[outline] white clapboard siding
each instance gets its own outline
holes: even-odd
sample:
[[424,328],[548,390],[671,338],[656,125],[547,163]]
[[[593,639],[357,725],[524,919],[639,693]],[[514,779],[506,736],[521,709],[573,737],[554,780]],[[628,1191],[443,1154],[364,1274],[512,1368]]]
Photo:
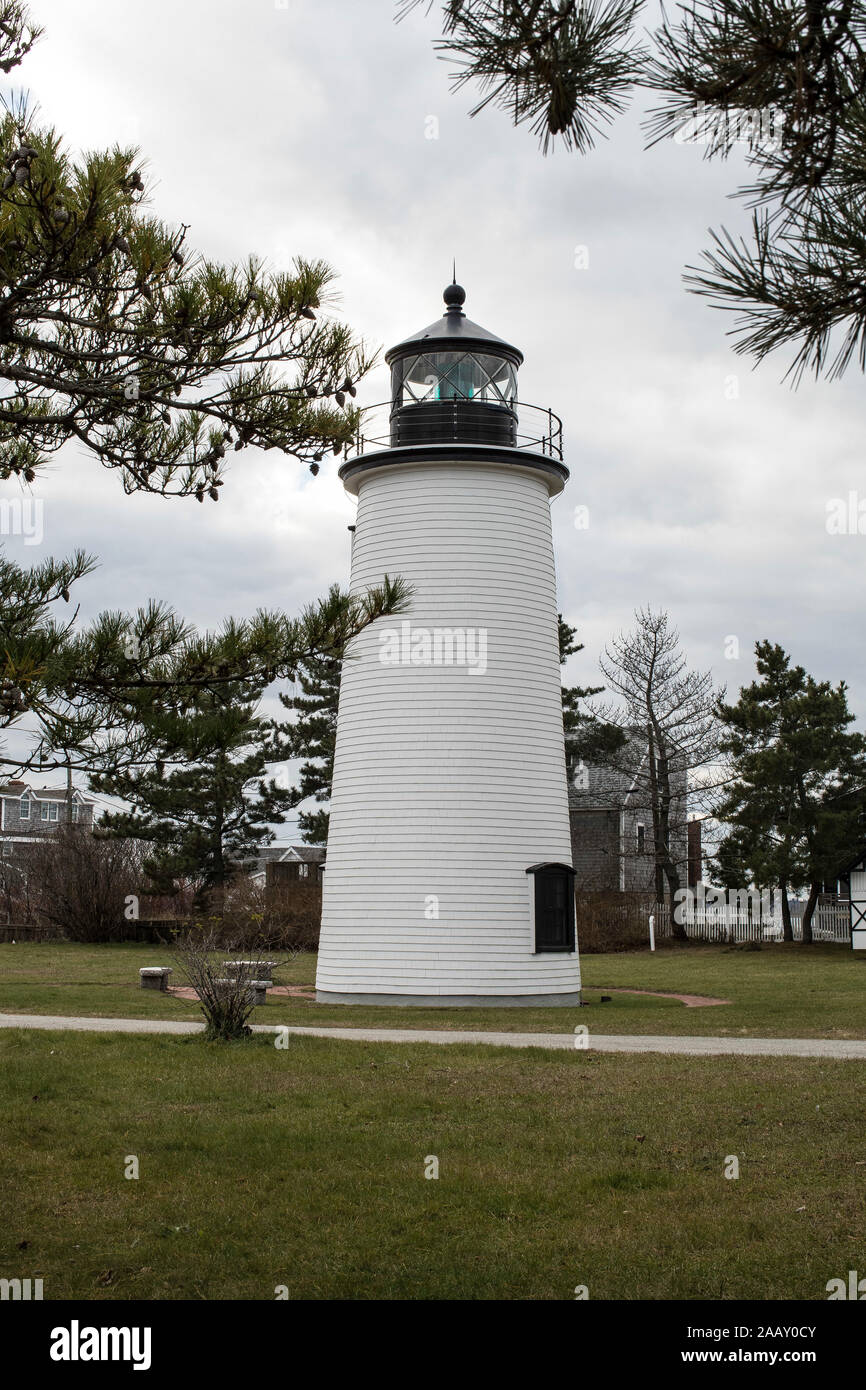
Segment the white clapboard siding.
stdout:
[[[408,612],[376,623],[356,640],[343,667],[331,805],[317,984],[321,994],[477,997],[568,996],[581,988],[577,954],[534,954],[529,866],[540,861],[572,862],[563,741],[555,579],[548,484],[541,472],[469,462],[435,462],[371,471],[359,477],[351,588],[360,591],[398,573],[416,588]],[[380,634],[406,621],[417,627],[486,630],[486,672],[472,675],[465,667],[386,665],[380,659]],[[438,899],[438,919],[424,917],[433,898]]]

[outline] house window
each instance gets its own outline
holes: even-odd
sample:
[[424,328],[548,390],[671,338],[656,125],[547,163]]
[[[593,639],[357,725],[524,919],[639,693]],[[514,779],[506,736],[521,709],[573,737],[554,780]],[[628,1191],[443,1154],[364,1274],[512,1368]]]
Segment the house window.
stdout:
[[644,853],[646,848],[645,839],[645,825],[642,823],[637,823],[636,830],[637,852],[640,854]]
[[525,871],[533,876],[535,936],[535,953],[570,952],[575,951],[575,917],[574,886],[575,872],[572,867],[558,863],[542,863],[531,866]]
[[50,819],[52,821],[57,821],[59,817],[59,809],[56,802],[52,802],[49,809]]
[[48,804],[42,804],[40,809],[41,815],[41,821],[48,822],[49,818],[49,809],[50,809]]
[[20,820],[30,820],[30,800],[28,795],[24,794],[20,799],[19,816]]
[[79,811],[80,809],[78,803],[73,803],[71,810],[71,819],[73,823],[78,822],[79,818]]

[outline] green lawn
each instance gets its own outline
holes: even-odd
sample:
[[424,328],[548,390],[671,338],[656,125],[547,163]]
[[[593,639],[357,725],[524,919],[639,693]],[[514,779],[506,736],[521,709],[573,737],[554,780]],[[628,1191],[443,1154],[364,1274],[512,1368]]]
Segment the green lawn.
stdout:
[[[600,1033],[700,1034],[848,1038],[866,1038],[866,957],[841,946],[772,945],[756,951],[696,946],[600,956],[585,956],[582,961],[587,1008],[445,1009],[326,1005],[274,997],[254,1011],[253,1021],[265,1023],[364,1025],[568,1032],[579,1022]],[[97,947],[62,943],[37,944],[0,944],[0,1011],[188,1019],[200,1017],[195,1003],[138,989],[139,966],[172,963],[165,948],[129,944]],[[727,998],[730,1005],[689,1009],[678,1001],[616,994],[604,1006],[598,1001],[606,985],[671,991]],[[276,974],[279,982],[313,984],[316,957],[304,953]]]
[[[43,1278],[45,1299],[272,1299],[279,1284],[295,1299],[571,1299],[576,1285],[587,1285],[591,1299],[826,1299],[826,1281],[866,1267],[863,1221],[865,1075],[857,1063],[785,1059],[641,1057],[491,1048],[373,1045],[294,1037],[284,1052],[262,1037],[227,1046],[200,1038],[112,1036],[6,1031],[0,1034],[4,1219],[0,1245],[1,1277]],[[740,1179],[724,1178],[726,1156],[739,1156]],[[438,1157],[439,1180],[424,1180],[425,1158]],[[123,1178],[129,1154],[140,1161],[139,1180]]]

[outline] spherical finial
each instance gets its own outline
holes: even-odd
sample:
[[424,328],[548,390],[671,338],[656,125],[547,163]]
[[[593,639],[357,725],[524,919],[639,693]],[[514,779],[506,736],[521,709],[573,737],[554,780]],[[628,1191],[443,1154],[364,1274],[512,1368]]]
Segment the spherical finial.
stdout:
[[452,284],[448,285],[444,291],[443,296],[444,301],[447,307],[448,311],[459,310],[465,301],[466,295],[465,289],[454,281]]

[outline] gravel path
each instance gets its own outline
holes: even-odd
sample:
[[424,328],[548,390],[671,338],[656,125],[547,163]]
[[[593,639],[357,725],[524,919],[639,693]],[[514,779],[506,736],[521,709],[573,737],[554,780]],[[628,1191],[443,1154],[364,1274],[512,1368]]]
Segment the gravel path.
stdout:
[[[715,1055],[780,1056],[866,1060],[866,1040],[754,1038],[748,1037],[692,1037],[595,1034],[588,1034],[588,1051],[673,1054],[698,1056]],[[289,1034],[325,1037],[364,1042],[422,1042],[439,1044],[456,1043],[482,1044],[520,1048],[535,1047],[563,1050],[575,1049],[575,1035],[571,1033],[527,1033],[480,1031],[375,1028],[318,1028],[288,1027]],[[134,1033],[188,1034],[201,1031],[204,1025],[196,1022],[17,1014],[0,1014],[0,1028],[11,1028]],[[273,1026],[253,1025],[253,1032],[274,1033],[282,1030]]]

